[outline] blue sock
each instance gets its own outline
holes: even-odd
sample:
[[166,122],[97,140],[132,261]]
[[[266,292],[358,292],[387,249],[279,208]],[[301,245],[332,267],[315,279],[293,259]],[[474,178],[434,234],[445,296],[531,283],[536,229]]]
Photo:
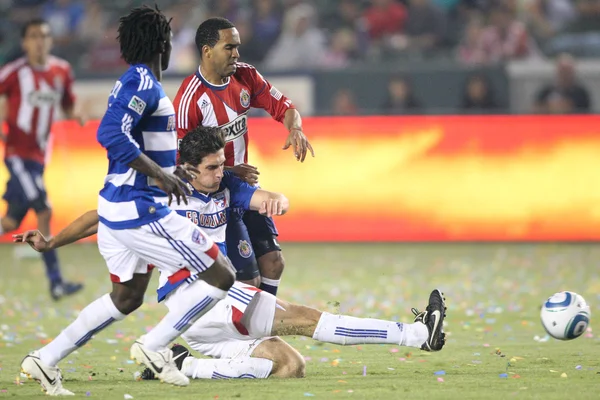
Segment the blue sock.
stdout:
[[280,279],[277,279],[277,280],[261,277],[261,283],[259,289],[260,289],[273,295],[276,296],[280,282]]
[[62,282],[62,278],[61,274],[58,260],[56,250],[50,250],[50,251],[42,253],[42,257],[45,263],[47,276],[51,284],[57,284]]

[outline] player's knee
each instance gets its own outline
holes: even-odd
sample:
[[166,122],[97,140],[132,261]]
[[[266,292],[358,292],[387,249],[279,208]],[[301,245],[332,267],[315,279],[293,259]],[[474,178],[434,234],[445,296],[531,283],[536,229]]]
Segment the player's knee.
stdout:
[[136,291],[128,290],[113,290],[111,293],[111,299],[118,310],[123,314],[127,315],[133,312],[139,308],[143,304],[144,300],[144,293]]
[[304,378],[306,365],[304,358],[297,352],[293,352],[289,351],[282,354],[276,362],[277,366],[277,377],[284,378]]
[[15,230],[19,228],[20,224],[21,221],[18,221],[8,216],[0,220],[2,233],[3,232],[7,233]]
[[229,290],[233,285],[235,281],[236,277],[235,269],[228,258],[219,253],[219,255],[213,267],[218,270],[216,281],[213,285],[223,290]]
[[285,260],[283,256],[281,251],[272,251],[266,254],[265,254],[259,258],[259,264],[261,275],[267,278],[274,279],[279,279],[284,271],[285,265]]

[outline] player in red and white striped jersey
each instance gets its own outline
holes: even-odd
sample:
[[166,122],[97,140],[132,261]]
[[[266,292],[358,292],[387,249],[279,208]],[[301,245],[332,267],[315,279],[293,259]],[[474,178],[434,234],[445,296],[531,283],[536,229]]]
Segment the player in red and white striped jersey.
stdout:
[[[6,216],[0,219],[0,234],[17,229],[30,208],[36,212],[39,230],[45,234],[49,234],[51,213],[43,180],[43,176],[47,145],[51,127],[58,107],[62,108],[67,118],[78,118],[82,124],[83,120],[74,114],[75,98],[72,91],[73,76],[69,62],[50,55],[52,41],[49,25],[42,19],[34,19],[25,24],[22,31],[22,44],[25,56],[9,63],[0,69],[0,97],[5,97],[6,107],[1,107],[2,111],[6,110],[6,116],[0,116],[0,140],[5,141],[5,163],[11,175],[3,198],[9,203]],[[63,281],[55,251],[43,255],[50,284],[51,296],[56,299],[79,291],[83,285]],[[4,121],[8,127],[7,136],[1,130]]]
[[[241,44],[239,33],[231,22],[223,18],[209,18],[198,27],[195,40],[201,59],[199,68],[184,80],[174,100],[177,117],[178,136],[180,140],[190,131],[199,126],[221,127],[225,132],[227,144],[225,149],[226,167],[251,184],[256,183],[258,173],[255,167],[248,165],[248,148],[249,136],[247,124],[249,108],[263,108],[277,121],[283,124],[289,133],[282,149],[293,147],[296,159],[303,162],[309,150],[314,157],[313,150],[302,130],[301,116],[290,100],[268,82],[253,66],[238,62],[240,55],[238,49]],[[238,280],[257,286],[270,293],[276,294],[284,266],[284,261],[276,238],[278,233],[272,220],[255,212],[233,214],[228,222],[227,235],[227,247],[232,251],[228,254],[236,268]]]

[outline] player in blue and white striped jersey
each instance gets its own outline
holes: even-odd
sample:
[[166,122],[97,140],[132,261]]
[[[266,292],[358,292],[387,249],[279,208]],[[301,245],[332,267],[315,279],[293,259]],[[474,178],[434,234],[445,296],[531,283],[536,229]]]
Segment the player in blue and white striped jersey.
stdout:
[[77,319],[46,346],[29,354],[20,365],[24,372],[41,383],[44,390],[51,395],[73,395],[62,387],[62,378],[57,363],[115,321],[121,320],[141,305],[150,278],[148,264],[156,265],[161,272],[169,276],[182,269],[187,269],[198,275],[198,279],[173,295],[177,300],[163,319],[149,332],[131,346],[131,357],[151,369],[164,382],[182,386],[189,384],[189,379],[177,369],[167,345],[185,331],[227,294],[235,279],[232,264],[220,252],[218,246],[199,227],[170,209],[164,198],[186,201],[186,185],[176,174],[177,143],[174,107],[160,85],[162,71],[168,67],[171,50],[171,23],[157,8],[139,7],[120,19],[119,40],[122,58],[131,66],[117,82],[109,96],[108,107],[97,132],[97,139],[106,150],[109,163],[107,175],[98,200],[98,247],[107,264],[113,284],[112,292],[101,297],[82,310]]

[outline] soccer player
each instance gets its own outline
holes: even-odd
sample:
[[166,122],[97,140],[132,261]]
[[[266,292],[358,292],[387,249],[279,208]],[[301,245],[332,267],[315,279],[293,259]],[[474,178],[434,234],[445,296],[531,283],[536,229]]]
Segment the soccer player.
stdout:
[[170,295],[173,306],[162,320],[150,331],[131,346],[131,357],[152,370],[162,381],[181,386],[189,385],[189,379],[178,370],[168,345],[226,296],[235,279],[234,270],[227,258],[221,254],[218,247],[199,227],[170,209],[162,199],[187,200],[185,183],[173,173],[176,169],[177,138],[175,128],[175,113],[171,101],[165,94],[160,83],[162,73],[168,66],[171,49],[171,23],[158,9],[139,7],[120,19],[118,38],[122,57],[131,66],[116,83],[109,97],[107,110],[98,128],[97,139],[107,152],[109,163],[105,184],[98,197],[98,247],[107,264],[113,286],[112,290],[83,309],[77,319],[48,344],[25,357],[21,365],[23,372],[40,382],[48,395],[68,395],[73,394],[62,386],[62,377],[57,363],[115,321],[121,320],[141,305],[150,277],[149,264],[156,265],[163,274],[171,276],[184,270],[193,271],[199,278]]
[[[249,137],[247,126],[247,117],[250,107],[265,109],[275,120],[284,124],[289,134],[282,149],[293,147],[296,159],[303,162],[309,150],[314,157],[313,150],[302,130],[301,117],[290,100],[268,82],[253,66],[238,62],[240,55],[238,49],[241,43],[238,31],[230,21],[222,18],[210,18],[202,23],[197,30],[195,40],[201,60],[198,70],[183,81],[174,100],[177,117],[178,138],[182,139],[187,132],[199,125],[222,128],[226,133],[227,144],[225,149],[226,167],[252,184],[257,183],[258,171],[248,164],[247,152]],[[284,261],[277,239],[278,233],[272,219],[255,212],[233,213],[228,223],[227,238],[230,258],[237,271],[237,279],[258,287],[276,295],[284,267]]]
[[[30,209],[35,210],[39,230],[48,236],[50,232],[51,210],[43,180],[48,139],[57,108],[61,108],[67,118],[79,120],[82,125],[84,119],[74,113],[75,98],[72,91],[73,75],[70,64],[66,61],[50,54],[52,43],[50,28],[47,22],[41,19],[32,19],[24,25],[21,33],[24,56],[4,66],[0,71],[0,95],[7,104],[0,104],[0,141],[5,141],[5,161],[10,177],[3,197],[8,205],[6,215],[0,219],[0,235],[17,229]],[[83,288],[82,284],[63,281],[56,251],[50,251],[42,255],[50,285],[50,295],[56,301],[63,296],[74,294]],[[6,136],[1,130],[5,120],[8,127]]]
[[[243,377],[247,378],[296,377],[303,375],[304,365],[302,357],[290,346],[272,335],[304,335],[325,342],[343,345],[370,343],[377,344],[393,344],[418,347],[428,351],[439,351],[444,345],[443,321],[445,314],[444,299],[438,290],[432,291],[426,311],[420,313],[413,309],[416,316],[414,324],[405,324],[389,321],[334,315],[276,299],[273,295],[237,281],[230,290],[226,299],[218,304],[203,318],[199,320],[182,336],[193,349],[217,359],[212,360],[188,358],[189,350],[175,345],[173,350],[177,365],[188,377],[215,379]],[[178,213],[185,215],[201,227],[206,228],[213,240],[222,246],[228,207],[258,210],[262,214],[280,215],[288,208],[288,201],[283,195],[258,189],[223,171],[225,144],[218,129],[199,127],[187,134],[180,144],[180,161],[196,169],[198,176],[190,181],[193,191],[188,204],[174,205]],[[46,240],[43,236],[29,232],[14,237],[16,242],[27,242],[38,251],[59,247],[94,233],[99,220],[95,211],[89,211],[52,239]],[[177,306],[177,298],[169,295],[197,278],[188,271],[183,270],[174,275],[168,276],[162,273],[160,278],[159,301],[164,300],[168,308]],[[153,378],[153,372],[145,371],[144,378]]]

